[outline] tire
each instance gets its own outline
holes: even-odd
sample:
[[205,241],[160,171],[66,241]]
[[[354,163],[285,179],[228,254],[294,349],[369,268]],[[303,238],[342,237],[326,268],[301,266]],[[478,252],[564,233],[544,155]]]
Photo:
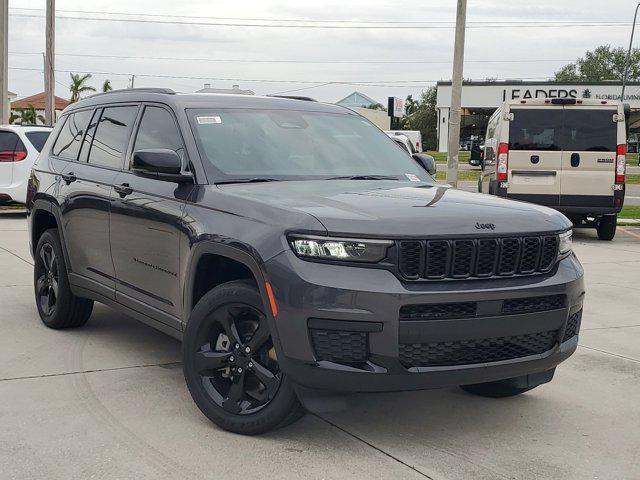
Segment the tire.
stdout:
[[598,223],[596,229],[597,229],[598,239],[606,241],[611,241],[615,237],[617,222],[617,215],[606,215],[602,216]]
[[509,384],[508,381],[499,381],[468,385],[464,385],[460,387],[463,390],[468,393],[479,396],[491,398],[503,398],[510,397],[522,394],[536,387],[516,387]]
[[291,381],[279,368],[262,300],[255,284],[242,280],[225,283],[212,289],[199,300],[190,316],[183,339],[183,371],[188,388],[195,403],[206,417],[223,429],[240,434],[253,435],[279,428],[292,423],[304,415],[304,411],[294,391]]
[[48,327],[54,329],[75,328],[84,325],[88,320],[92,311],[94,301],[76,296],[72,293],[69,283],[66,264],[59,235],[57,229],[49,229],[43,233],[37,244],[34,256],[34,291],[37,307],[41,320]]

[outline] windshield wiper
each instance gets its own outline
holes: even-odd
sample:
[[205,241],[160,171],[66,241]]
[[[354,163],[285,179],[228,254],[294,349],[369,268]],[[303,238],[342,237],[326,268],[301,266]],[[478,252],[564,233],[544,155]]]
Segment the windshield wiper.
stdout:
[[351,176],[341,176],[331,177],[326,180],[386,180],[398,180],[398,177],[391,176],[377,175],[355,175]]
[[242,178],[226,180],[215,182],[215,184],[226,184],[247,183],[260,183],[264,182],[281,181],[274,178],[269,178],[257,177],[255,178]]

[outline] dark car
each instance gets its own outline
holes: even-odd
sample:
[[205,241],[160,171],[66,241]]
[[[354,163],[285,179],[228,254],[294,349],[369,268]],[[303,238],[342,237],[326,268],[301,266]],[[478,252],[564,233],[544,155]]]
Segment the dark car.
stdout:
[[183,341],[183,373],[194,401],[207,417],[223,428],[249,435],[294,422],[312,402],[331,392],[373,392],[461,386],[468,392],[494,398],[519,394],[551,380],[556,366],[575,351],[584,295],[583,269],[571,250],[571,222],[553,209],[457,190],[434,182],[424,161],[412,158],[372,124],[349,109],[307,100],[251,96],[185,94],[159,89],[129,90],[92,96],[67,107],[31,173],[28,201],[36,302],[42,321],[51,328],[79,327],[89,319],[94,301],[109,305]]

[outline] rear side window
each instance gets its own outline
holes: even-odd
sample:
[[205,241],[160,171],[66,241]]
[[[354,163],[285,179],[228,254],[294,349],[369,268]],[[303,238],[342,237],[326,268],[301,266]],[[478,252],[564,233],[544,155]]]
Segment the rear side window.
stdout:
[[613,120],[614,111],[609,109],[566,109],[564,122],[565,128],[566,142],[563,150],[570,151],[615,152],[617,144],[617,125]]
[[10,162],[22,160],[26,157],[26,150],[18,135],[13,132],[7,131],[0,131],[0,162]]
[[95,165],[99,165],[118,169],[122,167],[125,151],[128,144],[130,133],[138,111],[138,106],[122,106],[120,107],[109,107],[104,109],[97,126],[89,154],[88,162]]
[[181,137],[179,133],[175,122],[170,112],[160,107],[146,107],[143,114],[135,141],[134,151],[149,149],[169,149],[174,151],[184,159],[184,149]]
[[41,152],[44,145],[50,134],[50,131],[35,131],[33,132],[28,132],[25,134],[28,139],[37,151]]
[[57,138],[52,150],[52,154],[65,159],[76,160],[80,149],[81,142],[92,114],[92,110],[84,110],[69,115],[66,120]]
[[510,123],[509,128],[509,150],[534,150],[557,151],[562,150],[563,109],[559,108],[557,109],[523,109],[513,110],[514,118]]

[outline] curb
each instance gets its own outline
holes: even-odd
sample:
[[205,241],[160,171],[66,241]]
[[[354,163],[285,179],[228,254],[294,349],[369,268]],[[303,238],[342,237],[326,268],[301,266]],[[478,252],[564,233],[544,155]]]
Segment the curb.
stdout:
[[617,225],[624,226],[640,226],[640,219],[634,219],[618,218],[617,223]]

